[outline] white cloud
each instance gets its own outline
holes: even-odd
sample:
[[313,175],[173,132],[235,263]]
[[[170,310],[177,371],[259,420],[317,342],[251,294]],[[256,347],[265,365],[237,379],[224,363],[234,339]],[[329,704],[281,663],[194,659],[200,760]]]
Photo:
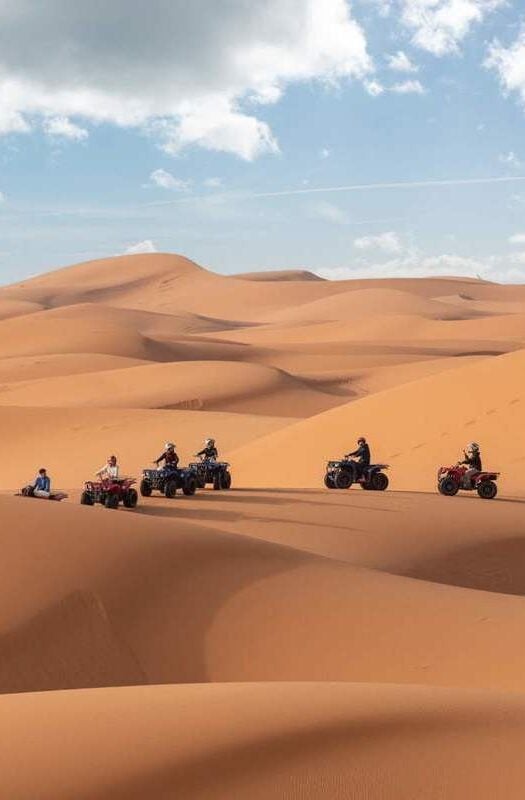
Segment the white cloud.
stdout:
[[497,159],[500,163],[515,169],[520,169],[523,165],[521,161],[518,157],[513,151],[508,151],[510,152],[500,154]]
[[494,69],[498,75],[500,83],[505,93],[517,92],[521,100],[525,105],[525,25],[523,25],[517,39],[506,49],[498,40],[494,41],[489,48],[488,56],[484,65],[489,69]]
[[60,138],[75,141],[83,141],[87,139],[89,135],[87,130],[79,126],[64,116],[57,116],[45,119],[43,123],[43,128],[46,134],[53,138]]
[[82,120],[145,128],[159,136],[166,151],[172,154],[189,145],[233,153],[249,161],[262,153],[277,152],[278,145],[267,123],[257,117],[261,104],[278,102],[290,84],[314,81],[332,85],[347,79],[364,79],[373,69],[363,30],[352,17],[347,0],[265,0],[259,3],[231,0],[226,4],[205,0],[193,4],[183,0],[153,0],[129,4],[128,0],[114,0],[105,6],[102,26],[99,5],[73,3],[68,0],[48,0],[45,4],[24,0],[14,3],[0,0],[2,23],[0,30],[0,132],[26,132],[37,116],[69,119],[74,126]]
[[406,73],[414,73],[419,71],[419,67],[413,63],[404,51],[399,50],[395,54],[387,55],[386,57],[388,68],[395,71]]
[[376,97],[381,95],[385,90],[384,86],[380,82],[376,80],[367,80],[363,83],[366,90],[372,97]]
[[340,225],[348,224],[349,220],[347,215],[341,208],[334,204],[323,201],[316,205],[313,211],[314,216],[328,222]]
[[525,245],[525,233],[517,233],[509,237],[509,243],[513,245]]
[[191,181],[185,181],[174,176],[170,173],[163,169],[157,169],[150,174],[150,179],[153,185],[161,188],[178,191],[188,191]]
[[125,255],[148,254],[157,252],[157,248],[154,243],[150,240],[143,240],[145,241],[138,242],[127,247],[124,252],[124,256]]
[[375,236],[371,235],[362,237],[355,239],[353,243],[356,248],[360,250],[381,250],[392,254],[401,252],[403,247],[397,233],[390,231]]
[[401,22],[412,34],[412,44],[437,56],[458,52],[459,45],[475,23],[481,23],[486,16],[498,8],[506,4],[506,0],[401,0]]
[[0,205],[5,203],[7,200],[6,196],[1,190],[0,192]]
[[211,177],[209,178],[204,180],[204,186],[208,188],[220,188],[223,186],[223,182],[221,178],[217,177]]
[[390,87],[389,91],[399,94],[424,94],[425,90],[423,86],[419,80],[408,80],[401,82],[397,83]]
[[317,270],[322,277],[335,280],[367,278],[440,277],[462,277],[507,283],[525,283],[525,254],[515,254],[524,256],[522,263],[518,258],[513,261],[502,256],[491,256],[481,260],[453,254],[443,254],[435,256],[423,256],[415,251],[406,255],[388,260],[382,263],[362,263],[356,266]]
[[330,149],[326,147],[324,147],[320,150],[319,155],[319,157],[323,160],[324,160],[330,157],[331,153]]

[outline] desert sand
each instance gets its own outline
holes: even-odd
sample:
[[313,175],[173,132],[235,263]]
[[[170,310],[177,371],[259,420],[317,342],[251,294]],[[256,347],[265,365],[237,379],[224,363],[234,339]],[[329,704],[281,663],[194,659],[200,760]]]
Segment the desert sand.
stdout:
[[[0,565],[0,724],[3,736],[0,797],[9,800],[82,800],[196,798],[359,798],[519,800],[525,791],[525,655],[522,644],[525,621],[524,458],[525,288],[460,278],[328,281],[300,268],[223,277],[180,256],[155,254],[105,259],[52,272],[0,290],[0,510],[2,546]],[[138,476],[172,439],[185,464],[211,435],[232,467],[232,491],[202,490],[192,497],[142,499],[135,510],[80,507],[80,486],[114,452],[126,474]],[[389,463],[390,489],[384,493],[323,489],[324,462],[354,448],[358,435],[368,436],[374,460]],[[485,466],[501,472],[498,498],[487,503],[471,493],[448,499],[436,493],[436,469],[457,459],[471,439],[480,442]],[[70,496],[62,504],[12,496],[42,465]]]

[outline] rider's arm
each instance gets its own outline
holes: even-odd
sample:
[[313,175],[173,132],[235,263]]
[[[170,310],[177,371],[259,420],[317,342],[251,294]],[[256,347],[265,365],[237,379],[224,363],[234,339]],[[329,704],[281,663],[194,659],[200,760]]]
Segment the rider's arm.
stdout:
[[164,452],[156,459],[154,463],[155,463],[158,465],[161,461],[165,460],[166,456],[165,452]]

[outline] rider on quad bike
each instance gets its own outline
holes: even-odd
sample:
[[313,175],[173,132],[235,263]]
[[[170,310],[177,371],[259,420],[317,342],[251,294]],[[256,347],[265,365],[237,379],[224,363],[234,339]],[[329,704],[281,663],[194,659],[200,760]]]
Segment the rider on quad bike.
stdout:
[[119,475],[119,468],[116,456],[114,454],[108,458],[106,463],[100,470],[95,473],[95,475],[103,480],[111,479],[112,480],[118,479]]
[[370,449],[365,437],[361,436],[357,441],[358,447],[356,450],[350,453],[346,454],[345,459],[352,459],[352,463],[354,468],[354,481],[356,481],[362,477],[364,470],[370,466],[371,460],[371,456]]
[[463,488],[470,488],[472,482],[476,475],[482,471],[482,464],[479,443],[471,442],[464,451],[464,460],[459,462],[459,464],[467,466],[468,468],[464,475],[463,482]]
[[205,445],[204,449],[195,454],[199,457],[201,456],[208,461],[216,461],[218,457],[218,450],[216,446],[215,439],[211,438],[207,438],[205,441]]
[[153,462],[159,467],[160,462],[164,461],[166,467],[170,467],[174,469],[178,467],[179,461],[179,457],[176,452],[176,448],[175,444],[171,442],[167,442],[165,445],[165,451]]

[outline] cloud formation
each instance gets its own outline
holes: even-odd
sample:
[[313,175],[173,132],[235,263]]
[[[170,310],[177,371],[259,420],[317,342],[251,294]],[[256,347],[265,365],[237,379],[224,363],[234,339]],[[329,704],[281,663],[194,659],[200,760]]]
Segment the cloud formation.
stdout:
[[138,242],[127,247],[124,251],[123,255],[130,255],[145,254],[154,253],[158,252],[156,245],[149,239]]
[[187,191],[190,186],[190,181],[187,181],[177,178],[167,171],[161,168],[153,171],[150,175],[150,180],[154,186],[165,189],[177,191]]
[[220,4],[209,0],[134,0],[114,0],[101,11],[100,4],[73,3],[68,0],[47,0],[46,4],[27,0],[0,0],[0,133],[28,131],[38,116],[62,121],[62,130],[77,125],[79,120],[145,128],[158,137],[166,151],[173,154],[190,145],[232,153],[249,161],[264,152],[276,152],[279,147],[267,123],[260,119],[257,112],[266,104],[277,102],[291,83],[313,81],[334,84],[343,79],[363,79],[373,69],[363,30],[352,17],[347,0],[262,0],[258,4],[235,0]]
[[355,239],[353,243],[356,248],[360,250],[381,250],[388,253],[400,253],[404,249],[397,233],[390,231],[381,234],[366,236]]
[[413,45],[433,54],[439,56],[458,52],[460,43],[465,39],[473,25],[481,22],[492,12],[506,4],[506,0],[400,0],[401,10],[401,22],[412,34],[411,40]]

